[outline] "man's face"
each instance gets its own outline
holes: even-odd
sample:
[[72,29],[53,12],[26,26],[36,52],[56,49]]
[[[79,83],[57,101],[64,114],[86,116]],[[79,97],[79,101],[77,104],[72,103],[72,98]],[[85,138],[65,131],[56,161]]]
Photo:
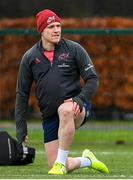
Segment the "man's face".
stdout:
[[43,30],[42,35],[42,37],[44,41],[49,43],[56,44],[60,41],[61,35],[61,24],[58,22],[54,22],[50,24]]

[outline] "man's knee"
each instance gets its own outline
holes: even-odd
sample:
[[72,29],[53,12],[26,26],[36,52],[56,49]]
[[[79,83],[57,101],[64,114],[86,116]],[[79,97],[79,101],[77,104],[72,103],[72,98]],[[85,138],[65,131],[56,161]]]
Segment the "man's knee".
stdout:
[[64,103],[60,105],[58,109],[58,112],[59,116],[67,117],[71,117],[69,116],[73,117],[74,116],[74,112],[73,111],[72,106],[70,106],[66,103]]

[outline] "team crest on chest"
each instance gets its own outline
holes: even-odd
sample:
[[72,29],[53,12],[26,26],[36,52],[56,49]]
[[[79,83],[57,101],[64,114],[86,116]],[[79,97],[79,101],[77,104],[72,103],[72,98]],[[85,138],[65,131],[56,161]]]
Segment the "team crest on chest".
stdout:
[[70,54],[68,53],[63,53],[59,55],[58,60],[61,61],[68,61],[70,56]]

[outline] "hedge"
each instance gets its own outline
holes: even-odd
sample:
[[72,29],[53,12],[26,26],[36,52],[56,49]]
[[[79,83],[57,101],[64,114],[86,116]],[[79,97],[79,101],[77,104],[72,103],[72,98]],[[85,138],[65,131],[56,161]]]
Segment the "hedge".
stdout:
[[[100,85],[96,93],[92,99],[94,109],[101,109],[114,108],[119,109],[123,111],[133,111],[133,46],[133,35],[125,36],[113,36],[109,35],[105,36],[87,35],[82,36],[80,35],[63,35],[64,37],[78,42],[83,45],[88,52],[96,68],[100,81]],[[0,117],[9,118],[14,111],[15,101],[16,78],[17,78],[18,69],[21,58],[25,51],[32,46],[35,42],[39,40],[39,36],[29,36],[25,35],[21,36],[6,35],[4,36],[0,36],[0,63],[1,61],[0,70]],[[89,19],[76,19],[72,18],[68,19],[63,19],[63,28],[85,28],[108,29],[114,28],[119,29],[128,29],[133,28],[133,19],[129,18],[122,18],[118,17],[108,18],[100,18],[97,17]],[[0,22],[0,29],[9,28],[21,28],[30,29],[36,27],[35,18],[23,18],[21,19],[2,19]],[[34,96],[34,84],[31,93],[30,102],[29,100],[30,108],[35,112],[39,112],[37,101]],[[81,79],[81,85],[83,82]]]

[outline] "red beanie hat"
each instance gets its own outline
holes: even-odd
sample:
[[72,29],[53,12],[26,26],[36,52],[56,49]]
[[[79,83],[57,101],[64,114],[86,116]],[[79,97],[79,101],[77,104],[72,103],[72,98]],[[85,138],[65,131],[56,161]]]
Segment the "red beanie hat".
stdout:
[[46,27],[46,26],[54,22],[58,22],[61,23],[61,18],[58,17],[55,13],[48,9],[41,11],[38,13],[37,12],[36,18],[37,26],[37,30],[40,34]]

